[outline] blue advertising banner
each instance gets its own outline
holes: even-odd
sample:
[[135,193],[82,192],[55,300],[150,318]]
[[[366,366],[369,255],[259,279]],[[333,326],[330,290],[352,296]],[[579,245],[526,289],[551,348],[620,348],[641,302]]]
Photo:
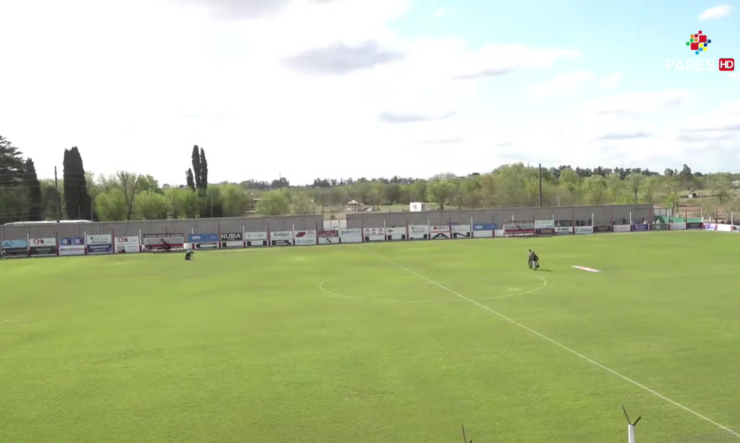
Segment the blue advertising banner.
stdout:
[[219,234],[192,234],[188,236],[189,243],[204,242],[219,242]]
[[112,244],[98,244],[96,245],[88,245],[87,249],[88,253],[92,254],[97,253],[112,253],[113,249]]
[[5,257],[26,257],[28,254],[28,241],[25,239],[21,240],[3,240],[0,246],[0,253]]
[[497,225],[495,224],[477,224],[473,225],[473,230],[476,231],[492,231],[497,229]]
[[631,230],[634,231],[649,231],[650,229],[650,225],[646,224],[635,224],[637,225],[632,225]]
[[3,240],[1,245],[3,249],[27,249],[28,247],[28,241],[25,239],[21,240]]

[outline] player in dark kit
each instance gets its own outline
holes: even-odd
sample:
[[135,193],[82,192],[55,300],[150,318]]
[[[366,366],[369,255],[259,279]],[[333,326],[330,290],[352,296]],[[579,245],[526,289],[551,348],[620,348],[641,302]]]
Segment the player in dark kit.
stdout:
[[534,251],[530,250],[528,250],[528,267],[531,269],[536,270],[539,266],[539,258]]
[[192,260],[192,259],[194,255],[194,251],[192,250],[188,250],[185,255],[185,260],[188,261]]
[[535,252],[531,250],[530,268],[536,271],[539,267],[539,258]]

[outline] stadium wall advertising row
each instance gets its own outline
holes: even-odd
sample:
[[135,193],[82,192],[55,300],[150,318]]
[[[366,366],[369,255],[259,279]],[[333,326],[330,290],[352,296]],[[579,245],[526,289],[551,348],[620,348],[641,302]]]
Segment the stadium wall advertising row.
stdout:
[[658,231],[708,230],[740,233],[740,227],[726,224],[706,223],[663,223],[623,225],[565,226],[569,221],[543,220],[545,221],[505,222],[499,231],[497,224],[451,225],[411,225],[403,227],[342,229],[330,231],[304,230],[192,234],[186,237],[181,234],[147,234],[143,236],[116,237],[110,234],[90,235],[79,237],[49,238],[31,238],[16,240],[2,240],[1,249],[2,257],[9,258],[93,255],[120,253],[135,253],[149,251],[166,243],[176,249],[191,249],[200,250],[263,247],[298,246],[395,241],[442,240],[466,238],[488,238],[525,235],[542,236],[574,235]]

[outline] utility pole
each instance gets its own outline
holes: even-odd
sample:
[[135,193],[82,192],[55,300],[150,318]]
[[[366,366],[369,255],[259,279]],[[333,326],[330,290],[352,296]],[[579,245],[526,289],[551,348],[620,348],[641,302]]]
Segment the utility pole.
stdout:
[[54,168],[54,175],[56,194],[56,220],[58,224],[60,222],[61,214],[61,202],[58,184],[57,169],[56,165]]
[[542,207],[542,168],[540,163],[539,166],[539,207]]
[[213,194],[211,194],[210,197],[210,208],[211,218],[213,218]]

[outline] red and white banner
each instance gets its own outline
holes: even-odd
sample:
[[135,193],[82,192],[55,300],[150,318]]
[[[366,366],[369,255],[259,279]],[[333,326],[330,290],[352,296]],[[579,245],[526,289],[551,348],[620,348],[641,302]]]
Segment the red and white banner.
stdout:
[[431,240],[449,239],[451,238],[450,226],[446,225],[439,225],[435,226],[430,226],[430,234],[429,236]]
[[320,231],[318,234],[318,244],[340,244],[339,231],[333,230],[331,231]]

